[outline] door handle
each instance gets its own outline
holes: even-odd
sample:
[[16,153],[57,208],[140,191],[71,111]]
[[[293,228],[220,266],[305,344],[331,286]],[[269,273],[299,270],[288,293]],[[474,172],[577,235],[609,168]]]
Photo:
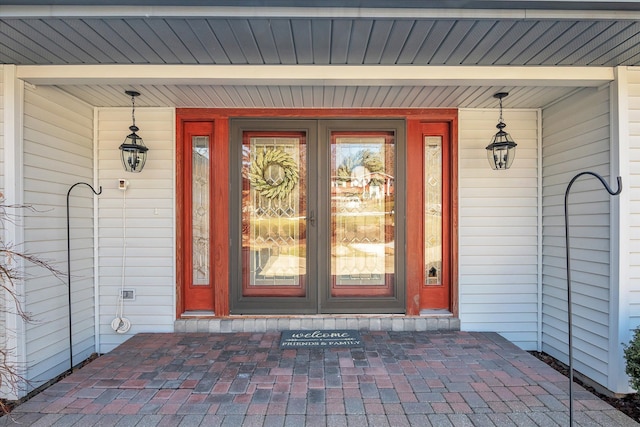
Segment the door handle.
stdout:
[[314,211],[312,210],[311,209],[310,216],[306,217],[306,220],[313,226],[315,226],[315,222]]

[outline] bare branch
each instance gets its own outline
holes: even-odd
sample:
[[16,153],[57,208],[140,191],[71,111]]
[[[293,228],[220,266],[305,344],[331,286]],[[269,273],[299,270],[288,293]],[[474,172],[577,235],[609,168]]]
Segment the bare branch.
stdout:
[[[21,260],[29,264],[45,269],[63,282],[65,274],[45,260],[32,254],[17,250],[11,245],[4,241],[4,234],[0,234],[0,313],[15,313],[26,322],[33,321],[31,315],[24,310],[20,296],[17,291],[16,285],[24,279],[22,270],[16,260]],[[13,362],[14,355],[11,349],[6,348],[6,342],[0,344],[0,385],[7,390],[18,394],[20,387],[28,386],[29,382],[21,373],[19,368]],[[4,205],[2,198],[2,193],[0,193],[0,230],[6,222],[15,224],[15,215],[10,214],[8,210],[25,209],[34,212],[40,212],[31,206],[23,205]],[[6,401],[0,400],[0,414],[8,413],[11,408]]]

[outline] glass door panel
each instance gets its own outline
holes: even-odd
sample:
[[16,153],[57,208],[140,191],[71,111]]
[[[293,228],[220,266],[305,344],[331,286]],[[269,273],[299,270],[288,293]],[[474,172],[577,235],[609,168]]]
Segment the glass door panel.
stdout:
[[183,308],[185,312],[213,312],[214,305],[211,248],[211,188],[212,184],[211,165],[211,142],[213,138],[213,124],[209,122],[190,122],[184,126],[183,143],[183,154],[185,158],[184,181],[191,184],[182,195],[185,207],[183,231],[186,243],[184,255],[185,263],[191,267],[184,272],[183,295]]
[[395,170],[394,135],[390,132],[333,132],[331,136],[330,237],[331,290],[330,297],[361,297],[382,296],[389,297],[394,294],[395,244]]
[[420,131],[422,135],[420,147],[417,143],[412,155],[422,157],[422,194],[413,196],[422,200],[420,208],[422,227],[422,234],[419,238],[422,247],[416,251],[416,257],[420,253],[421,260],[417,259],[409,261],[416,266],[421,265],[420,308],[430,310],[451,310],[451,278],[450,265],[448,261],[451,249],[450,232],[451,192],[446,190],[450,184],[449,171],[447,167],[450,154],[449,147],[450,136],[448,123],[423,123]]
[[193,266],[192,281],[192,286],[208,286],[210,282],[210,259],[209,242],[210,238],[209,223],[209,190],[210,186],[209,153],[209,136],[192,136],[192,139],[192,210],[192,262]]
[[396,250],[404,246],[403,233],[396,233],[397,219],[404,216],[404,198],[394,190],[405,183],[403,176],[396,176],[396,158],[405,149],[397,142],[404,139],[404,120],[302,120],[234,119],[231,124],[232,145],[231,164],[242,166],[232,174],[231,219],[231,314],[265,313],[399,313],[404,311],[403,265]]
[[242,147],[242,172],[241,227],[242,252],[242,297],[302,297],[307,294],[306,275],[307,254],[306,235],[306,186],[306,141],[304,133],[296,132],[244,132]]
[[442,209],[442,136],[424,136],[424,167],[425,173],[423,186],[424,190],[424,263],[426,270],[424,286],[442,286]]

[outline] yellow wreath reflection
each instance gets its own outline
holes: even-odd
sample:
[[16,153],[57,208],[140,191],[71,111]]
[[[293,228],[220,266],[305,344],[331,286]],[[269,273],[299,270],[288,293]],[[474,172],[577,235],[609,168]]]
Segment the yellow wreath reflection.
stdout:
[[[283,199],[289,195],[299,180],[299,174],[297,165],[294,160],[290,155],[279,148],[269,148],[258,152],[255,159],[252,161],[249,176],[251,185],[261,196],[271,199]],[[265,175],[268,169],[271,165],[276,165],[283,169],[284,173],[283,179],[278,183],[275,184],[266,180]]]

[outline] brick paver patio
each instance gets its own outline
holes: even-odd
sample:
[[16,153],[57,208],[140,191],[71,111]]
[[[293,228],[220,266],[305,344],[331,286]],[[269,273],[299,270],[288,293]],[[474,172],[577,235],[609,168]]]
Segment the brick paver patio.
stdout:
[[[189,333],[161,334],[139,334],[16,408],[10,417],[0,418],[0,426],[28,425],[35,426],[389,426],[569,426],[567,378],[494,333],[361,331],[364,347],[335,349],[279,349],[280,332],[217,334]],[[575,426],[638,426],[635,422],[577,385],[574,389]]]

